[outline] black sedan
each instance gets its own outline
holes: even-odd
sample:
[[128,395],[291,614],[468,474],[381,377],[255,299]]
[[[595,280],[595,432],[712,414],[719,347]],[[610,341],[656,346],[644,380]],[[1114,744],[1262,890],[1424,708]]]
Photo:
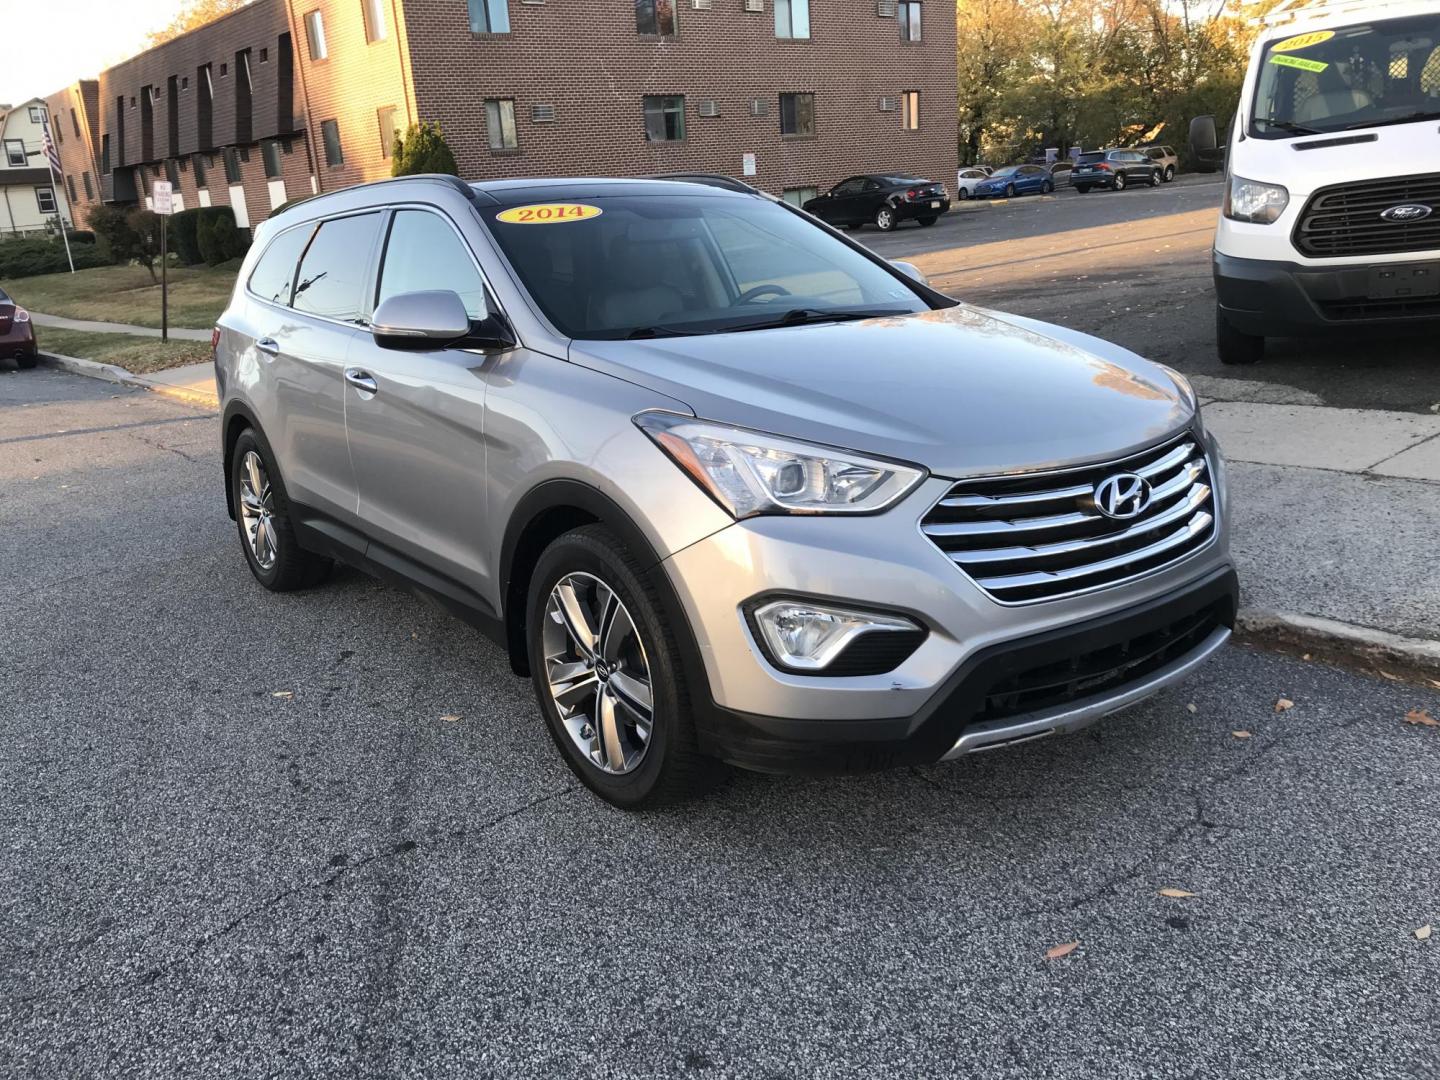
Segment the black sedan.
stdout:
[[867,174],[848,177],[829,191],[803,203],[803,209],[833,226],[854,229],[871,222],[882,231],[891,231],[900,221],[915,220],[922,226],[932,226],[950,207],[950,196],[942,184],[909,175]]
[[1144,184],[1154,187],[1163,182],[1163,170],[1145,154],[1136,150],[1113,149],[1082,153],[1070,175],[1070,182],[1079,193],[1086,193],[1094,186],[1121,191],[1133,184]]

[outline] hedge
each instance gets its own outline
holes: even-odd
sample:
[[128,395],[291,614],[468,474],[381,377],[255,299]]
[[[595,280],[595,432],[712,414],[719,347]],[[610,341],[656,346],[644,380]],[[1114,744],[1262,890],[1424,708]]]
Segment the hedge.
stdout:
[[169,222],[168,243],[179,260],[186,265],[197,265],[203,262],[213,266],[243,255],[249,246],[248,240],[235,226],[233,211],[229,206],[196,207],[172,215]]
[[[63,244],[57,240],[16,240],[0,242],[0,278],[7,279],[55,273],[68,272],[70,267]],[[75,269],[88,269],[110,265],[110,260],[100,254],[92,244],[78,243],[71,246]]]

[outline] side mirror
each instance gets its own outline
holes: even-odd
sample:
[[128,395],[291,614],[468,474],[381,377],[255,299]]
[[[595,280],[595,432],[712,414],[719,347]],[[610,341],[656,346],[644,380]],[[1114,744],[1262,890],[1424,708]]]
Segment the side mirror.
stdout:
[[410,349],[440,348],[470,335],[472,323],[463,301],[453,291],[437,290],[398,294],[383,301],[375,311],[371,320],[371,333],[377,344],[385,348]]
[[1217,159],[1218,139],[1215,117],[1211,114],[1192,118],[1189,130],[1189,145],[1190,151],[1199,171],[1208,172],[1215,171]]
[[892,265],[906,275],[921,284],[928,286],[929,282],[925,274],[919,270],[916,266],[909,262],[900,260],[891,260]]

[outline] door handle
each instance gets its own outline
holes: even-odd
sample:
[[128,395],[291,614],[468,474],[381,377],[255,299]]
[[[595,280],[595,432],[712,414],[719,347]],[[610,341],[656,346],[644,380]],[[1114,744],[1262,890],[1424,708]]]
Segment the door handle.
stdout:
[[344,378],[349,384],[357,389],[373,395],[378,392],[378,386],[374,378],[368,373],[360,369],[351,367],[344,370]]
[[266,337],[257,340],[255,346],[258,351],[272,357],[278,355],[280,348],[278,344],[273,338]]

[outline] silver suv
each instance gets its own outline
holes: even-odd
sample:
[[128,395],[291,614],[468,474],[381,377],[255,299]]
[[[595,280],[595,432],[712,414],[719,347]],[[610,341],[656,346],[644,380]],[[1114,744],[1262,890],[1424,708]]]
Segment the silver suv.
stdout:
[[288,207],[260,227],[216,336],[227,496],[253,576],[276,592],[318,584],[338,558],[433,598],[498,641],[516,673],[531,676],[549,732],[574,773],[604,799],[629,808],[699,792],[725,762],[762,771],[847,771],[942,760],[1080,728],[1181,678],[1223,645],[1233,624],[1237,585],[1228,550],[1223,465],[1188,383],[1177,373],[1080,333],[958,303],[801,211],[738,185],[611,179],[466,182],[418,176],[343,190]]

